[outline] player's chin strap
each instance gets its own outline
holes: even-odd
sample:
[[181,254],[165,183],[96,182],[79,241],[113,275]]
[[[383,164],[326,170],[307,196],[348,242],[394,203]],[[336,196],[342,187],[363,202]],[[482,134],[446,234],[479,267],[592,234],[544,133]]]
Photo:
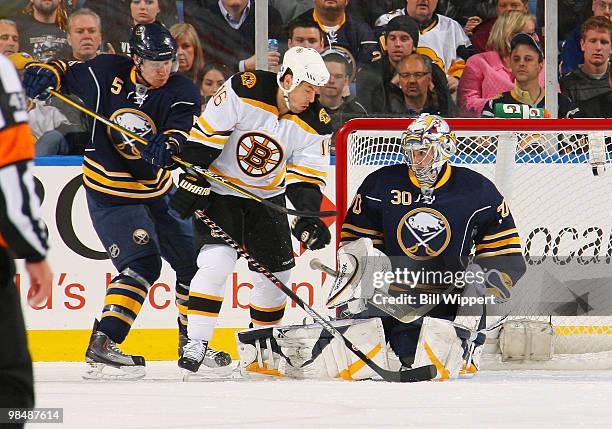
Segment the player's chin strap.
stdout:
[[206,224],[217,237],[221,239],[241,256],[245,258],[252,268],[263,275],[290,298],[329,333],[337,340],[342,343],[383,379],[392,382],[414,382],[430,380],[437,376],[437,368],[433,365],[427,365],[417,368],[398,371],[393,371],[382,368],[359,349],[336,328],[327,320],[320,315],[311,307],[307,304],[294,292],[282,282],[270,271],[264,267],[257,261],[232,238],[227,234],[213,221],[200,210],[195,212],[196,218]]
[[[278,212],[295,216],[320,218],[323,217],[336,217],[337,211],[324,211],[316,212],[291,209],[271,202],[258,196],[218,175],[207,169],[187,162],[176,156],[172,156],[172,160],[179,164],[189,173],[193,175],[199,175],[216,182],[248,198],[252,199],[269,208]],[[49,93],[75,108],[143,145],[148,145],[148,141],[136,134],[113,122],[109,119],[93,111],[58,92],[50,88]]]

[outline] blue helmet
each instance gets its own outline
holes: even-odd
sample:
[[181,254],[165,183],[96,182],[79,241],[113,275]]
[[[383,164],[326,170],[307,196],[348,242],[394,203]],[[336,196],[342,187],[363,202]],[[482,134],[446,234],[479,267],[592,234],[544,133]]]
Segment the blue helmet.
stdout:
[[147,24],[138,24],[133,27],[129,42],[131,53],[137,55],[140,59],[144,59],[154,61],[164,61],[169,60],[176,61],[177,57],[177,45],[175,40],[167,28],[156,20],[155,22]]

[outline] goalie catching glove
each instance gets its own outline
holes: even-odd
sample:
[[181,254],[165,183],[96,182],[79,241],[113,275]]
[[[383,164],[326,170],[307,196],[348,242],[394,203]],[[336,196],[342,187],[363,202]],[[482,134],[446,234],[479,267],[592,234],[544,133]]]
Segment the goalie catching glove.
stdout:
[[196,210],[205,210],[211,202],[209,200],[211,189],[209,182],[205,178],[184,173],[179,176],[178,188],[170,200],[169,205],[184,219],[193,215]]

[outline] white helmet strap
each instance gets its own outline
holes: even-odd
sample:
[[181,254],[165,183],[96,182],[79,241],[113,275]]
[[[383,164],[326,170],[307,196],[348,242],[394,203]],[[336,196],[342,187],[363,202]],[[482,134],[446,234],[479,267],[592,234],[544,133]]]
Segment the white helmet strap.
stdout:
[[283,95],[283,99],[289,111],[292,111],[291,104],[290,105],[289,94],[298,86],[294,85],[294,81],[292,81],[292,83],[289,89],[285,89],[283,85],[283,81],[286,74],[281,78],[282,77],[277,77],[277,82],[280,89]]

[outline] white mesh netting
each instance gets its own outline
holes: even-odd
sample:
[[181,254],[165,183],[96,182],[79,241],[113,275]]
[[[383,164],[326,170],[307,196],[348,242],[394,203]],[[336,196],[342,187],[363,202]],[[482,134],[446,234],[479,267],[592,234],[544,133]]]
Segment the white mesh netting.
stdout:
[[[612,132],[608,121],[599,129],[591,125],[588,130],[553,131],[505,130],[483,132],[470,130],[468,125],[454,128],[459,141],[457,154],[450,160],[451,164],[466,166],[483,174],[494,182],[508,201],[521,236],[522,245],[528,264],[528,272],[514,290],[512,301],[512,317],[551,320],[555,331],[555,354],[562,357],[567,364],[557,365],[554,369],[583,369],[583,365],[576,363],[577,355],[588,354],[590,363],[603,359],[603,364],[594,364],[596,368],[612,368],[612,161],[610,152],[612,148]],[[371,131],[352,130],[345,142],[337,141],[336,146],[346,145],[346,151],[338,150],[338,156],[346,160],[346,171],[337,171],[337,177],[345,175],[337,190],[337,199],[345,202],[338,207],[347,207],[363,179],[371,172],[385,165],[404,162],[399,142],[402,131],[394,126],[395,131],[383,128]],[[488,339],[487,353],[496,353],[495,342]],[[337,161],[338,168],[342,168],[345,163]],[[548,367],[543,362],[539,367]]]

